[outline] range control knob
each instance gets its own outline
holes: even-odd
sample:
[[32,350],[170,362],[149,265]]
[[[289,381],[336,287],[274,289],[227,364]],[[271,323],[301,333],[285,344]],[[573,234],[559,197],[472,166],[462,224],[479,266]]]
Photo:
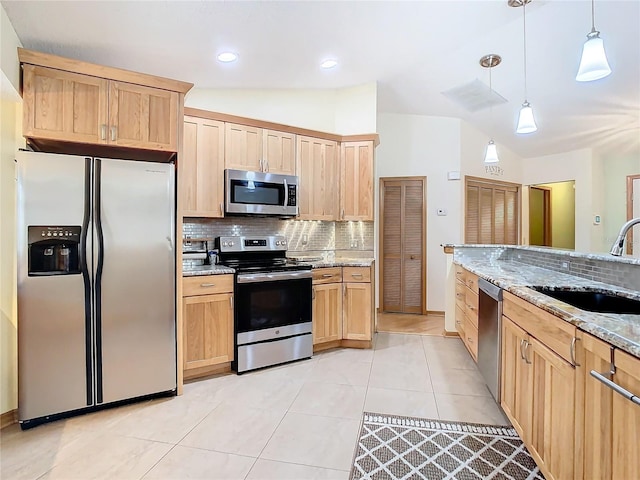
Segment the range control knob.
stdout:
[[232,241],[228,242],[228,245],[231,247],[235,246],[234,245],[234,243],[235,242]]
[[278,240],[276,240],[275,244],[278,245],[280,245],[280,241]]
[[222,242],[222,246],[225,247],[227,246],[227,242]]
[[284,240],[280,243],[284,246],[286,245],[286,241]]

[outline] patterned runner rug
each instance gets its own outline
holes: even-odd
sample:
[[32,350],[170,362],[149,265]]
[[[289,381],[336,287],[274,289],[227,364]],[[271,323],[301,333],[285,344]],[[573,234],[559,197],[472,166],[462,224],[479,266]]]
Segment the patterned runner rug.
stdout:
[[351,480],[370,479],[376,480],[425,479],[434,480],[455,479],[473,480],[498,479],[531,480],[544,478],[513,427],[432,420],[372,413],[365,412],[350,477]]

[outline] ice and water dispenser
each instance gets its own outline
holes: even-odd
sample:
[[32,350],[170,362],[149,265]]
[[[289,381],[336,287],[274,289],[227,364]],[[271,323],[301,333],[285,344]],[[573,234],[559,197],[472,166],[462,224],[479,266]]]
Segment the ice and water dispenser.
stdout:
[[81,273],[79,258],[79,251],[81,226],[28,226],[28,276],[64,275]]

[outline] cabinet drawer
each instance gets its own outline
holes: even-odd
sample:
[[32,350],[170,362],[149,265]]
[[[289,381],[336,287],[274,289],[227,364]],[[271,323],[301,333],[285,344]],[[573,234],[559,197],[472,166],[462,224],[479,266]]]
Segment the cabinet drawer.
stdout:
[[313,278],[313,284],[315,285],[319,284],[334,283],[338,283],[342,282],[342,267],[332,267],[330,268],[321,268],[312,270]]
[[456,305],[455,314],[455,327],[459,334],[461,338],[464,338],[464,332],[465,316],[463,308],[460,307]]
[[510,293],[505,291],[503,305],[503,314],[531,335],[537,339],[567,361],[572,363],[571,352],[571,344],[576,332],[575,326]]
[[468,271],[465,271],[465,282],[468,288],[477,295],[478,293],[478,276]]
[[343,267],[343,282],[367,283],[371,283],[370,272],[370,268],[366,267]]
[[220,293],[233,293],[233,275],[209,275],[205,276],[201,276],[187,277],[183,278],[183,297],[190,296],[215,294]]
[[469,319],[465,315],[464,331],[463,340],[475,361],[477,362],[477,354],[478,330]]
[[456,281],[456,285],[455,296],[456,304],[460,309],[464,310],[466,306],[466,302],[465,297],[468,290],[464,283],[460,281]]
[[478,327],[478,294],[473,292],[468,288],[464,288],[466,289],[465,300],[465,312],[469,320],[473,323],[476,328]]
[[465,278],[464,274],[465,272],[464,268],[459,265],[455,265],[455,275],[457,280],[459,280],[464,283],[465,282]]

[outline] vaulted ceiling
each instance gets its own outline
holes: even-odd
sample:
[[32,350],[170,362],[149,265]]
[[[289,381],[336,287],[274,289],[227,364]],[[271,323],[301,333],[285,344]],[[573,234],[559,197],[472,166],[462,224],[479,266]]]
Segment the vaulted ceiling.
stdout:
[[[375,81],[378,85],[378,112],[454,117],[463,118],[524,158],[584,148],[593,148],[617,155],[640,155],[640,1],[596,0],[596,28],[600,30],[613,73],[608,78],[583,84],[575,81],[582,45],[591,27],[591,3],[587,0],[533,0],[527,7],[528,100],[533,105],[539,130],[531,135],[515,135],[517,112],[524,99],[522,8],[510,8],[506,0],[388,1],[162,1],[81,1],[1,1],[24,47],[88,61],[190,81],[203,88],[318,89],[347,87]],[[479,58],[488,53],[501,54],[503,62],[491,72],[493,87],[508,103],[472,113],[444,96],[442,92],[478,79],[488,85],[488,71],[479,66]],[[216,54],[229,49],[240,53],[238,62],[222,65],[214,59]],[[329,56],[341,62],[335,69],[322,70],[318,63]]]

